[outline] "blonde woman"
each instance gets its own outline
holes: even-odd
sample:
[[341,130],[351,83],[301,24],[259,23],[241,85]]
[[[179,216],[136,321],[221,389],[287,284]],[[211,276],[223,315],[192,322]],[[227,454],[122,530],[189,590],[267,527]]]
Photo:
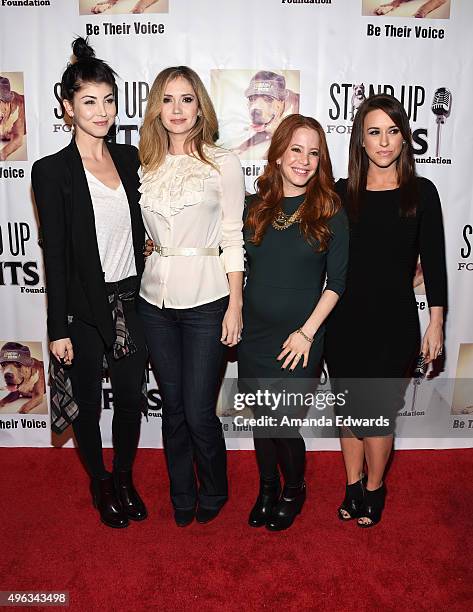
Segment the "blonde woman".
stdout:
[[242,328],[242,295],[243,255],[242,218],[244,202],[244,183],[240,163],[235,155],[214,145],[218,125],[213,105],[199,76],[187,66],[169,67],[158,74],[151,89],[140,138],[140,156],[142,167],[141,206],[146,229],[154,244],[153,252],[147,261],[142,281],[139,307],[163,403],[162,431],[169,475],[171,496],[176,523],[180,526],[188,525],[195,519],[205,524],[216,517],[227,498],[226,451],[221,425],[216,413],[216,399],[225,346],[235,346],[239,340]]

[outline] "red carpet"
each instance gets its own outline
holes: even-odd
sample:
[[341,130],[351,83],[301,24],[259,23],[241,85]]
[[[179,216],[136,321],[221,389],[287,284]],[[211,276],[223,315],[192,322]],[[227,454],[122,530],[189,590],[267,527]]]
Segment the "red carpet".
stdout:
[[69,590],[72,610],[85,611],[207,611],[304,610],[359,611],[469,611],[473,609],[473,507],[472,450],[438,451],[401,451],[396,454],[387,480],[388,500],[382,523],[370,530],[360,530],[354,523],[344,524],[337,519],[335,510],[343,495],[343,472],[340,453],[322,452],[308,454],[308,500],[299,519],[289,531],[279,534],[246,527],[246,517],[256,494],[257,480],[252,452],[229,452],[231,499],[215,522],[203,526],[195,523],[185,529],[176,527],[172,518],[162,451],[139,450],[135,479],[151,513],[147,521],[122,530],[112,530],[100,524],[89,499],[87,479],[73,449],[0,449],[2,484],[1,521],[0,590]]

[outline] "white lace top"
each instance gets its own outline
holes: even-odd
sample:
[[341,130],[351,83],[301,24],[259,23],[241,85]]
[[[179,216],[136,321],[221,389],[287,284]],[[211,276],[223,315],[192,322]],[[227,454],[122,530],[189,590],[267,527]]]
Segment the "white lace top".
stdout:
[[211,302],[229,294],[227,272],[244,271],[243,251],[242,218],[245,192],[243,175],[239,159],[233,153],[217,147],[206,147],[205,152],[221,171],[188,155],[167,155],[164,162],[158,170],[146,173],[142,177],[140,204],[147,232],[157,246],[179,248],[221,248],[221,257],[200,255],[162,257],[155,252],[147,258],[142,280],[140,295],[150,303],[159,307],[188,308]]

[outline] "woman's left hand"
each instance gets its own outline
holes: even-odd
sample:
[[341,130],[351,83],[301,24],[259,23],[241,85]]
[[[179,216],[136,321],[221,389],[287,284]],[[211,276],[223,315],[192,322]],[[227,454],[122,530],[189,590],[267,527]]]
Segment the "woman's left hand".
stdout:
[[427,327],[422,344],[422,351],[426,364],[427,364],[434,360],[442,353],[443,347],[443,326],[440,324],[431,324]]
[[291,333],[283,344],[283,349],[276,359],[280,360],[285,359],[281,367],[284,370],[288,365],[290,372],[294,370],[298,364],[301,358],[303,358],[303,368],[307,367],[311,343],[302,336],[298,331]]
[[241,335],[243,327],[242,314],[242,308],[238,305],[229,304],[223,319],[222,326],[222,331],[221,342],[230,347],[236,346],[241,339]]
[[151,255],[154,249],[154,244],[153,240],[148,238],[145,242],[143,253],[145,259]]

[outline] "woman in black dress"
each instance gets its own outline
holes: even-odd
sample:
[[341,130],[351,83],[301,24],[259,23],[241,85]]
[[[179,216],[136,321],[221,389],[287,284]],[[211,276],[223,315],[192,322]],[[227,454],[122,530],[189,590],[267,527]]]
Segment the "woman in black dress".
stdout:
[[[323,323],[343,292],[348,250],[348,224],[334,187],[331,165],[323,129],[315,119],[296,114],[286,118],[274,133],[268,155],[268,163],[262,176],[258,179],[256,196],[250,198],[244,232],[249,271],[244,294],[243,318],[244,326],[238,357],[240,391],[265,389],[298,391],[304,386],[314,392],[308,379],[315,377],[322,353],[323,337]],[[270,530],[288,529],[302,508],[306,494],[304,478],[305,458],[305,443],[298,430],[275,428],[271,431],[254,430],[254,441],[260,476],[260,492],[249,518],[249,525],[256,527],[265,525]],[[284,478],[285,487],[281,496],[279,467]],[[298,389],[290,383],[299,378]]]
[[[427,179],[416,176],[409,122],[403,106],[394,97],[382,94],[367,99],[358,110],[351,133],[348,180],[339,180],[337,188],[350,220],[350,253],[345,294],[328,320],[325,351],[330,377],[341,387],[351,389],[343,416],[368,418],[385,417],[387,426],[368,427],[349,426],[341,429],[341,443],[347,475],[346,496],[338,511],[341,520],[358,519],[358,526],[369,527],[380,521],[385,498],[384,471],[392,449],[395,415],[401,406],[410,375],[421,350],[426,363],[436,359],[443,349],[443,317],[447,299],[443,225],[440,202],[435,186]],[[423,270],[430,313],[430,322],[420,347],[420,332],[416,301],[413,290],[413,280],[419,253]],[[367,482],[362,475],[365,460],[368,468]]]

